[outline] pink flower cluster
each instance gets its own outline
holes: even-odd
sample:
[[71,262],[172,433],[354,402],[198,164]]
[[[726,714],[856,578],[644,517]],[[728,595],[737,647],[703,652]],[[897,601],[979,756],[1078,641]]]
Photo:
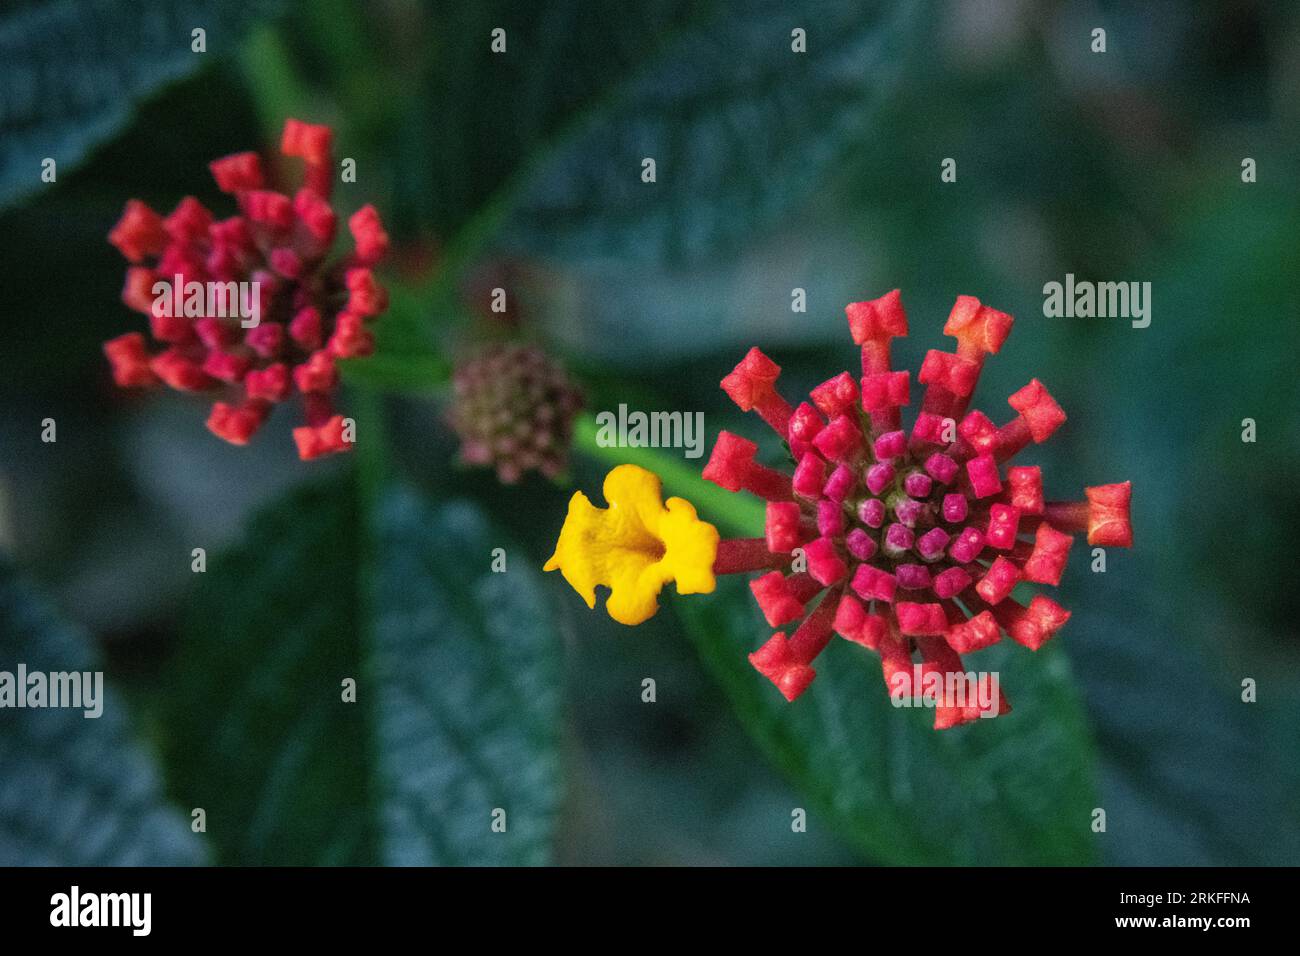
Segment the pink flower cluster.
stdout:
[[[259,155],[248,151],[213,161],[209,166],[219,188],[236,199],[238,214],[219,220],[195,198],[186,196],[166,218],[138,200],[130,200],[108,239],[130,261],[122,297],[127,306],[149,317],[151,338],[162,347],[153,353],[140,332],[127,333],[104,344],[116,384],[125,387],[165,386],[215,396],[206,426],[220,438],[237,445],[246,444],[276,404],[301,395],[306,423],[293,431],[299,455],[307,460],[349,448],[344,416],[335,412],[339,360],[371,354],[374,340],[367,324],[387,308],[387,296],[371,269],[387,253],[389,241],[375,209],[367,204],[348,219],[354,250],[341,260],[327,261],[336,236],[337,217],[329,201],[333,177],[330,127],[287,120],[280,151],[306,162],[305,183],[293,196],[269,188]],[[232,311],[229,304],[256,293],[256,323]],[[218,290],[223,308],[213,309],[214,295],[192,295],[194,289]],[[184,310],[170,307],[168,301],[186,302]]]
[[[803,619],[792,635],[776,632],[749,660],[791,701],[803,693],[816,675],[811,663],[836,633],[879,653],[887,685],[910,681],[917,653],[923,674],[965,672],[960,655],[990,647],[1005,635],[1034,651],[1057,633],[1071,613],[1042,593],[1021,604],[1011,594],[1022,581],[1057,586],[1065,568],[1074,533],[1086,532],[1089,544],[1128,547],[1132,541],[1129,482],[1087,488],[1083,502],[1045,502],[1040,467],[1008,464],[1023,448],[1047,440],[1067,418],[1042,383],[1035,378],[1008,399],[1015,416],[1002,425],[968,407],[985,359],[1001,349],[1014,320],[968,296],[958,297],[943,331],[958,342],[954,353],[930,349],[917,376],[926,393],[909,431],[903,428],[901,410],[910,403],[910,372],[891,369],[890,341],[909,332],[898,290],[875,300],[850,304],[846,309],[851,335],[861,349],[861,377],[843,371],[812,390],[809,401],[792,408],[776,389],[780,368],[755,347],[720,384],[742,410],[755,410],[787,443],[795,467],[789,475],[758,463],[756,443],[725,431],[720,434],[703,475],[731,492],[744,489],[767,499],[765,538],[725,544],[721,553],[748,555],[726,571],[773,569],[750,582],[759,606],[773,629]],[[936,711],[936,729],[964,723],[979,715],[977,707],[940,704]],[[801,549],[807,569],[786,574],[795,549]],[[824,593],[811,614],[807,606]]]

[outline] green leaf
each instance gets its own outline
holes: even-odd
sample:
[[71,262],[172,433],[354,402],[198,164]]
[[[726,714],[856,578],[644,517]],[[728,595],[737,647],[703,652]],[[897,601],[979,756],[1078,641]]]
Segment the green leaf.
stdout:
[[[864,272],[864,263],[879,263],[878,249],[864,241],[865,233],[847,230],[833,220],[834,212],[820,199],[776,233],[758,237],[744,250],[695,265],[658,264],[611,258],[566,262],[562,270],[526,274],[512,291],[523,315],[532,316],[565,351],[592,364],[644,374],[657,371],[673,374],[673,367],[719,351],[727,353],[726,370],[753,344],[761,341],[765,349],[802,348],[846,341],[843,307],[887,279]],[[794,287],[805,292],[807,313],[792,312]]]
[[[441,262],[442,289],[490,248],[528,263],[511,282],[512,303],[569,351],[601,362],[660,363],[749,340],[758,331],[770,343],[825,340],[840,332],[842,304],[860,296],[863,263],[875,258],[860,232],[827,226],[823,188],[851,162],[868,163],[878,150],[871,135],[879,107],[895,88],[925,19],[928,0],[864,3],[853,0],[664,0],[620,6],[593,0],[561,0],[525,10],[491,0],[481,4],[438,8],[429,32],[439,43],[428,73],[424,108],[404,111],[400,139],[392,145],[400,210],[452,236]],[[488,43],[443,42],[442,38],[487,35],[506,22],[509,55],[492,54]],[[808,294],[811,315],[790,319],[791,275]],[[380,323],[381,336],[411,323],[396,312]],[[808,30],[808,53],[791,50],[794,28]],[[657,182],[642,183],[642,159],[655,158]],[[539,267],[536,259],[562,260],[562,270]]]
[[817,660],[814,685],[791,705],[748,663],[747,656],[770,634],[742,580],[726,579],[711,598],[685,598],[675,602],[688,633],[723,686],[746,729],[811,800],[810,823],[817,826],[818,810],[874,861],[887,864],[963,865],[1092,863],[1101,846],[1090,826],[1093,806],[1092,749],[1064,655],[1053,644],[1036,653],[1002,644],[966,661],[972,669],[995,671],[1014,709],[1009,715],[942,732],[932,730],[932,710],[894,709],[888,697],[875,654],[836,638]]
[[[278,8],[279,0],[30,0],[8,4],[0,17],[0,175],[0,209],[47,185],[41,179],[43,159],[54,158],[59,175],[70,171],[129,121],[133,105],[167,85],[196,71],[212,57],[232,53],[250,24]],[[192,53],[191,30],[201,27],[206,31],[207,53]]]
[[[203,849],[179,812],[163,801],[158,773],[151,756],[133,742],[122,698],[105,687],[100,717],[88,718],[82,708],[0,709],[0,866],[29,865],[86,866],[146,865],[155,866],[190,865],[203,862]],[[0,670],[15,676],[19,663],[32,672],[95,672],[103,669],[83,634],[62,621],[0,561]]]
[[183,804],[205,807],[219,862],[249,864],[368,863],[373,843],[366,783],[371,773],[362,708],[341,703],[341,681],[350,677],[361,683],[359,588],[356,563],[362,532],[355,502],[346,485],[334,484],[300,492],[253,520],[247,540],[232,552],[214,557],[198,582],[179,646],[175,673],[166,681],[166,759],[170,789]]
[[[1101,754],[1102,803],[1107,811],[1106,862],[1113,865],[1205,866],[1294,865],[1300,860],[1300,776],[1295,763],[1295,682],[1263,665],[1224,667],[1208,653],[1192,654],[1193,649],[1221,647],[1226,631],[1208,626],[1202,616],[1142,599],[1135,586],[1150,569],[1136,562],[1097,577],[1111,593],[1094,595],[1090,607],[1078,607],[1070,639]],[[1256,678],[1258,702],[1242,702],[1242,678]]]
[[[858,0],[727,0],[664,47],[646,67],[626,80],[528,169],[512,207],[504,240],[558,258],[680,263],[748,244],[818,192],[824,178],[865,141],[875,112],[899,78],[906,53],[922,21],[922,2],[864,4]],[[792,52],[792,29],[807,30],[807,53]],[[656,182],[642,181],[644,158],[656,160]]]
[[[547,861],[559,790],[556,727],[559,650],[537,573],[522,550],[510,546],[477,506],[460,500],[435,510],[411,493],[388,495],[378,510],[378,542],[370,678],[378,688],[379,799],[384,819],[382,855],[386,863],[538,865]],[[490,815],[497,807],[505,811],[506,833],[489,833]],[[505,573],[487,572],[494,547],[504,550]]]
[[[496,242],[508,251],[561,263],[517,284],[516,299],[567,351],[602,363],[659,364],[762,339],[770,347],[830,340],[842,333],[842,304],[861,297],[865,265],[881,257],[862,230],[844,228],[843,211],[827,203],[826,188],[851,164],[870,165],[883,147],[872,135],[881,105],[898,85],[924,21],[924,0],[867,4],[845,0],[727,0],[692,22],[529,162],[492,212],[503,223]],[[808,313],[791,315],[793,286],[805,290]],[[807,30],[807,53],[793,53],[791,31],[797,27]],[[654,158],[656,181],[643,182],[643,161]]]
[[[242,546],[213,560],[200,582],[170,688],[168,762],[173,790],[186,802],[208,807],[209,830],[222,862],[245,864],[424,864],[537,863],[545,860],[558,799],[556,686],[558,647],[534,569],[521,559],[474,505],[453,502],[434,508],[410,490],[388,487],[364,513],[350,481],[298,491],[254,520]],[[509,573],[490,574],[491,549],[506,548]],[[506,833],[490,830],[495,809],[506,810]],[[356,703],[343,702],[343,681],[356,680]]]
[[[491,197],[536,155],[547,156],[544,146],[581,115],[601,103],[629,77],[652,61],[666,43],[709,13],[716,0],[641,0],[634,4],[612,4],[604,0],[549,0],[544,4],[522,4],[515,0],[480,0],[474,3],[426,4],[423,32],[429,39],[416,108],[396,112],[397,135],[387,148],[396,169],[397,214],[416,224],[432,225],[439,235],[451,235],[490,204]],[[508,54],[493,53],[489,41],[495,28],[506,29]],[[362,67],[339,64],[342,70],[363,70],[370,65],[362,58]],[[400,29],[413,29],[408,17]]]

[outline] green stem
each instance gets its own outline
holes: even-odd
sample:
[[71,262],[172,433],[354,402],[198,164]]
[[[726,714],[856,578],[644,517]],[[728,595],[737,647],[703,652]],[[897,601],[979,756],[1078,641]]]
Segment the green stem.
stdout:
[[658,449],[642,447],[622,447],[601,444],[598,440],[599,427],[591,414],[582,414],[575,423],[574,446],[590,457],[613,465],[634,464],[654,472],[660,477],[667,492],[679,495],[694,504],[703,519],[718,524],[739,535],[752,536],[762,534],[765,521],[765,507],[762,502],[739,494],[734,494],[701,478],[700,468]]

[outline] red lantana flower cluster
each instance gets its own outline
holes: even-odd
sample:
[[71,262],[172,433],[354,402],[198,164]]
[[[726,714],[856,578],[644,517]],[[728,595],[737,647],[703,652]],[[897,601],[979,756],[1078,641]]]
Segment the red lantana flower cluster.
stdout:
[[[851,336],[861,348],[862,376],[844,372],[811,390],[810,401],[793,408],[775,389],[780,367],[755,347],[720,384],[743,411],[755,410],[786,442],[795,467],[792,476],[756,462],[757,444],[724,430],[719,436],[703,476],[732,492],[744,489],[767,499],[765,538],[719,543],[716,573],[773,569],[750,582],[758,604],[773,629],[803,619],[790,637],[778,631],[749,659],[790,701],[800,696],[815,677],[813,661],[835,634],[879,652],[887,687],[910,687],[918,651],[922,675],[964,673],[961,655],[997,644],[1003,634],[1034,651],[1055,635],[1071,613],[1041,593],[1024,606],[1010,596],[1018,582],[1059,585],[1075,533],[1086,532],[1089,545],[1130,547],[1129,482],[1086,488],[1083,502],[1045,502],[1039,466],[1006,466],[1026,445],[1046,441],[1067,418],[1042,383],[1035,379],[1008,398],[1016,417],[1001,426],[969,406],[985,357],[1001,350],[1014,319],[967,296],[958,297],[943,331],[957,340],[956,352],[929,351],[917,377],[927,390],[909,434],[901,428],[901,409],[910,403],[909,372],[891,369],[890,341],[909,332],[899,291],[846,307]],[[934,727],[951,727],[979,717],[979,707],[939,703]],[[785,573],[796,547],[803,551],[807,570]],[[997,713],[1010,709],[1002,696]]]
[[[327,262],[337,232],[337,217],[329,202],[333,176],[330,127],[287,120],[280,151],[307,164],[303,186],[292,196],[269,188],[259,155],[249,151],[214,160],[209,166],[219,188],[236,199],[239,213],[220,221],[194,197],[185,197],[165,219],[139,200],[130,200],[108,239],[130,261],[122,297],[127,306],[148,316],[152,338],[161,348],[153,353],[139,331],[116,337],[103,345],[116,383],[124,387],[166,386],[216,396],[206,425],[218,438],[244,446],[267,418],[272,407],[298,393],[302,398],[306,424],[293,431],[299,455],[304,460],[346,450],[350,444],[342,414],[336,414],[333,397],[339,382],[337,360],[371,354],[374,340],[367,324],[387,307],[387,296],[371,269],[388,251],[389,239],[373,206],[362,207],[347,221],[355,245],[348,256]],[[189,302],[196,283],[219,292],[227,306],[214,310],[211,295],[194,296],[195,308],[171,309],[163,301]],[[257,290],[257,324],[232,311],[244,290]]]

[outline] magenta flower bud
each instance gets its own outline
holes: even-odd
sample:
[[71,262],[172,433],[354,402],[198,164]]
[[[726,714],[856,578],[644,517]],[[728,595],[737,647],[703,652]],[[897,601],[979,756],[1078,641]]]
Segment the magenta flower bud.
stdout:
[[874,444],[875,457],[881,461],[900,457],[906,452],[906,433],[900,430],[883,433],[877,438]]
[[829,460],[842,461],[850,459],[862,446],[863,436],[854,418],[842,413],[830,421],[812,440],[814,447]]
[[903,498],[894,505],[894,512],[901,523],[910,528],[915,526],[923,510],[923,504],[910,498]]
[[846,546],[851,555],[861,561],[866,561],[873,557],[878,549],[876,543],[862,528],[855,528],[847,535],[845,540]]
[[894,575],[867,564],[859,564],[851,581],[851,587],[862,599],[892,602],[897,584]]
[[1015,506],[1003,504],[993,504],[990,509],[989,525],[986,534],[986,540],[989,545],[1000,550],[1008,550],[1013,547],[1016,541],[1020,511]]
[[821,585],[830,586],[836,583],[847,575],[848,567],[836,551],[833,540],[822,536],[805,545],[805,553],[809,575]]
[[913,428],[912,441],[918,444],[929,444],[942,445],[948,443],[944,440],[945,422],[945,417],[928,412],[922,411],[918,416]]
[[915,536],[913,531],[901,523],[893,523],[886,530],[884,544],[885,551],[892,556],[897,556],[909,550],[913,545]]
[[995,448],[997,440],[997,428],[987,416],[978,410],[971,410],[958,426],[958,435],[979,454],[991,453]]
[[817,526],[820,535],[826,538],[832,538],[843,534],[845,527],[845,515],[840,504],[835,501],[823,498],[817,502]]
[[944,520],[950,523],[957,523],[962,521],[966,518],[968,511],[968,503],[966,497],[959,493],[949,493],[944,496],[942,506]]
[[768,550],[774,553],[789,553],[800,544],[800,525],[801,513],[799,505],[795,502],[775,502],[769,501],[766,505],[765,539]]
[[800,459],[793,476],[793,487],[795,492],[802,496],[814,499],[820,497],[825,480],[826,463],[814,452],[808,452]]
[[900,632],[905,635],[931,636],[936,637],[944,634],[947,628],[946,616],[943,607],[939,604],[931,602],[924,603],[900,602],[895,609]]
[[829,417],[833,418],[846,413],[858,403],[859,395],[859,387],[853,376],[847,372],[843,372],[811,390],[810,396],[819,409]]
[[983,454],[966,462],[967,471],[974,494],[976,498],[983,498],[991,496],[1001,491],[1002,487],[998,472],[998,467],[992,454]]
[[887,462],[880,462],[869,467],[866,473],[866,484],[871,493],[878,495],[894,480],[895,474],[894,467]]
[[932,479],[926,474],[919,472],[913,472],[904,479],[904,490],[910,498],[923,499],[929,495],[932,485]]
[[919,590],[929,587],[931,583],[931,577],[929,569],[924,565],[912,563],[899,565],[895,570],[896,577],[898,586],[909,590]]
[[942,555],[951,537],[942,529],[937,527],[931,529],[920,537],[917,544],[918,550],[924,560],[935,560]]
[[1008,598],[1021,576],[1019,568],[1005,557],[998,556],[977,585],[975,590],[989,605],[995,605]]
[[944,599],[955,597],[968,587],[972,580],[970,574],[961,568],[951,567],[934,577],[933,586],[936,595]]
[[958,536],[949,549],[949,553],[953,560],[961,564],[965,564],[974,560],[982,550],[985,542],[983,533],[973,527],[966,527]]
[[788,578],[779,571],[775,570],[750,581],[750,588],[765,618],[770,626],[777,627],[803,616],[805,611],[806,597],[802,599],[793,577]]
[[880,528],[883,524],[885,516],[885,506],[883,501],[877,498],[871,498],[862,501],[858,508],[858,517],[861,522],[871,528]]
[[956,476],[960,467],[956,461],[944,453],[935,453],[926,460],[924,467],[927,473],[936,481],[942,484],[949,484]]
[[825,422],[813,406],[805,401],[796,408],[790,418],[787,428],[787,439],[792,456],[798,461],[803,455],[812,449],[812,440],[825,426]]
[[841,504],[852,489],[856,481],[853,469],[845,465],[838,465],[827,480],[823,489],[823,496]]

